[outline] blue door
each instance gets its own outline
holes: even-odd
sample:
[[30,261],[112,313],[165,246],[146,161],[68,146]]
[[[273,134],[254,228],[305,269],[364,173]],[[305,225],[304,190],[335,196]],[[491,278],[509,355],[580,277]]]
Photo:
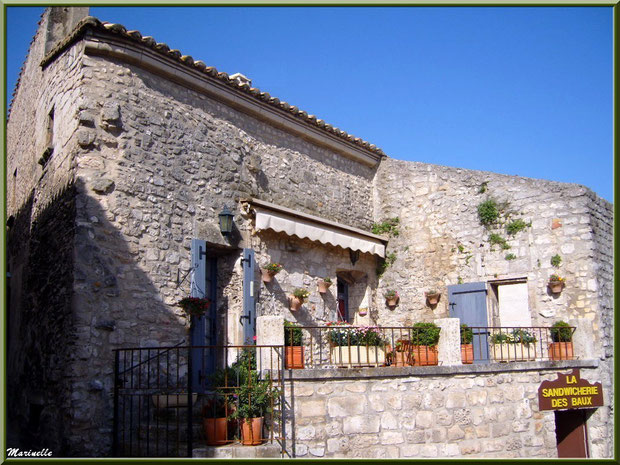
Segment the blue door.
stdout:
[[201,317],[192,316],[192,324],[190,334],[191,345],[199,347],[192,349],[192,388],[194,392],[204,392],[209,381],[210,375],[215,371],[215,347],[204,347],[216,345],[216,312],[217,284],[216,280],[217,266],[216,258],[207,256],[206,241],[193,239],[191,246],[191,262],[193,270],[191,284],[191,297],[209,298],[211,303],[207,312]]
[[466,324],[473,329],[473,335],[474,363],[489,363],[489,354],[488,337],[489,339],[487,316],[487,290],[486,283],[482,282],[477,282],[448,286],[448,293],[450,313],[451,317],[460,319],[462,324]]

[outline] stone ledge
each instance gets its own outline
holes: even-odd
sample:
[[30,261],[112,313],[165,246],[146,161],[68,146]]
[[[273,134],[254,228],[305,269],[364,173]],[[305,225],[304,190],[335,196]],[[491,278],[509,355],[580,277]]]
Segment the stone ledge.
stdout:
[[266,444],[254,446],[244,446],[239,444],[235,444],[223,446],[195,448],[192,451],[192,458],[281,458],[281,446],[275,442],[274,444]]
[[599,364],[599,359],[588,359],[586,360],[542,361],[497,363],[447,366],[399,367],[339,368],[285,370],[284,379],[289,380],[345,379],[366,378],[389,378],[409,376],[418,376],[423,377],[465,375],[477,374],[516,372],[548,370],[552,371],[576,368],[597,368]]

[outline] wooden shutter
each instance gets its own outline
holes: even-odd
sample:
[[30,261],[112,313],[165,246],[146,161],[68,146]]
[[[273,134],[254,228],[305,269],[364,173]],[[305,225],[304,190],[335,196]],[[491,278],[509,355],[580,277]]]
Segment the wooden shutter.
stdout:
[[258,288],[254,280],[255,274],[255,255],[254,250],[247,248],[243,250],[243,309],[240,321],[243,328],[243,344],[253,344],[256,333],[256,307]]

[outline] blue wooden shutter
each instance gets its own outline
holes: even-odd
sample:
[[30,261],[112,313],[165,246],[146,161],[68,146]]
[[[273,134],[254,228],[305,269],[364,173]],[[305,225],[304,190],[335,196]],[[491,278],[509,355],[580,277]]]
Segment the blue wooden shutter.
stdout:
[[256,311],[257,293],[258,289],[254,280],[255,272],[255,257],[254,250],[247,248],[243,250],[243,311],[240,320],[243,330],[243,338],[244,344],[252,344],[256,331]]
[[[485,282],[478,282],[448,286],[448,293],[450,313],[451,317],[460,319],[462,325],[463,323],[473,328],[473,333],[474,363],[488,363],[489,359],[488,344],[488,331],[486,328],[488,324],[486,298],[487,300],[487,286]],[[476,329],[476,327],[482,327],[485,329]]]

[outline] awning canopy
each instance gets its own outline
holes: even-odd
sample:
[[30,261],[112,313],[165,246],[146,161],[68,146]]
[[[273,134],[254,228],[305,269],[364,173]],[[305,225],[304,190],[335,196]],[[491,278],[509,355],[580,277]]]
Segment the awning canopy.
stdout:
[[262,201],[253,199],[248,201],[255,212],[255,230],[261,230],[270,229],[276,232],[281,232],[301,238],[305,238],[325,244],[329,244],[362,252],[375,254],[384,257],[387,240],[381,237],[367,232],[318,217],[299,212]]

